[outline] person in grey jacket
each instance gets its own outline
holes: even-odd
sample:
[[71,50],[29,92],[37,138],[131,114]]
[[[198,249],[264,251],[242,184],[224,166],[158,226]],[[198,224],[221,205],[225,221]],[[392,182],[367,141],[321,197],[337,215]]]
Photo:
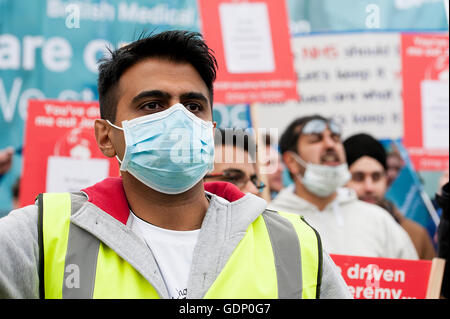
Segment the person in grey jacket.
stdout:
[[[121,164],[121,177],[107,179],[76,193],[39,195],[35,204],[14,211],[0,220],[0,298],[239,298],[300,298],[305,297],[328,298],[351,298],[346,285],[327,253],[321,249],[320,236],[300,219],[266,210],[267,203],[257,196],[241,193],[233,184],[221,182],[204,184],[202,179],[212,168],[214,153],[212,111],[213,97],[212,84],[215,78],[216,61],[199,34],[185,31],[168,31],[138,40],[113,52],[99,67],[99,100],[102,119],[95,121],[95,132],[98,145],[105,156],[116,157]],[[299,237],[307,238],[312,245],[297,241]],[[259,256],[271,256],[262,263],[257,263]],[[296,230],[293,225],[302,226],[303,231]],[[262,276],[261,269],[268,270]]]

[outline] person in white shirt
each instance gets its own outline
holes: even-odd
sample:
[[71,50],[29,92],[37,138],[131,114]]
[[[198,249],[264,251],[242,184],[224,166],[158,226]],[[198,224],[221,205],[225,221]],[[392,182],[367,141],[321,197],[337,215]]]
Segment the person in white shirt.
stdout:
[[417,253],[408,235],[395,221],[388,212],[377,206],[359,200],[353,190],[342,187],[351,179],[346,162],[345,153],[341,138],[341,128],[336,123],[319,115],[313,115],[297,119],[291,123],[281,137],[279,143],[284,162],[295,184],[282,190],[279,194],[269,205],[270,209],[294,213],[304,216],[305,220],[320,233],[324,248],[328,253],[334,254],[409,259],[418,259]]

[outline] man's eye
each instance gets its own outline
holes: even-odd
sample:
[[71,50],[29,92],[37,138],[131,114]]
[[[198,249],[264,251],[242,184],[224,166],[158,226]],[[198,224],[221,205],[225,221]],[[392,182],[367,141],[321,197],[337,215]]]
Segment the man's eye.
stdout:
[[383,174],[378,172],[377,173],[373,173],[372,176],[372,180],[375,182],[380,181],[383,176]]
[[192,112],[196,112],[201,110],[202,108],[200,104],[196,103],[186,103],[185,105],[186,109],[187,109]]
[[162,107],[160,103],[158,102],[152,101],[154,102],[147,102],[142,104],[141,109],[151,110],[155,110],[161,107]]
[[322,139],[322,134],[311,133],[313,134],[309,134],[309,141],[313,143],[318,142],[320,142]]
[[365,177],[364,174],[359,173],[355,173],[353,174],[352,175],[352,180],[356,182],[360,182],[364,181]]
[[332,137],[333,141],[337,143],[341,141],[341,136],[338,134],[332,134],[331,139]]

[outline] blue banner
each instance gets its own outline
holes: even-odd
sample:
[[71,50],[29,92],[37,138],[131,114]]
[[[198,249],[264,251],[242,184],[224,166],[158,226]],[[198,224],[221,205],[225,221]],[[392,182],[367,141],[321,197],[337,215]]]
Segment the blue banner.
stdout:
[[403,215],[415,221],[425,227],[429,233],[432,239],[434,235],[439,221],[439,217],[430,199],[426,193],[422,184],[412,165],[406,150],[401,143],[395,142],[396,146],[405,162],[404,166],[397,177],[387,191],[385,197],[396,205]]
[[288,4],[291,23],[291,33],[296,34],[314,32],[321,32],[364,31],[370,30],[377,31],[423,31],[448,30],[448,24],[445,11],[444,0],[323,0],[288,0]]

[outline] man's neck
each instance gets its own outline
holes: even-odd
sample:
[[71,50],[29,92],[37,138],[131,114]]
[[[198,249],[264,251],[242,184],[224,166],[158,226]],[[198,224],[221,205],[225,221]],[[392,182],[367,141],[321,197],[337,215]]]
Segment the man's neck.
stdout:
[[321,211],[330,203],[336,198],[337,194],[337,192],[332,193],[330,196],[326,197],[320,197],[312,193],[306,189],[303,185],[303,184],[296,180],[295,184],[296,188],[295,189],[295,194],[314,205],[315,206]]
[[158,192],[148,187],[140,182],[128,173],[123,173],[123,184],[126,196],[130,207],[134,214],[140,218],[158,227],[173,230],[183,231],[199,229],[209,206],[209,202],[205,195],[203,184],[201,181],[192,188],[184,193],[172,195]]

